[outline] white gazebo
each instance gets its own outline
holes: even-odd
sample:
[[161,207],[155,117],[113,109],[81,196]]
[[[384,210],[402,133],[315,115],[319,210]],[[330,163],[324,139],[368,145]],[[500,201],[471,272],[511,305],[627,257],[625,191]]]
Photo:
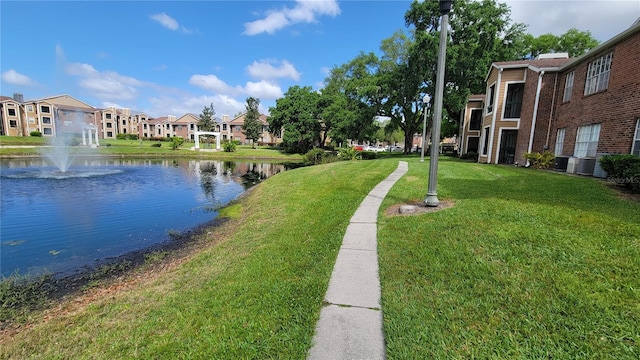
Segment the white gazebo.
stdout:
[[220,132],[197,131],[196,131],[195,131],[194,135],[195,139],[195,150],[199,150],[200,149],[200,145],[199,136],[202,135],[212,135],[216,137],[216,149],[219,150],[221,149],[220,140]]
[[[82,126],[82,143],[84,146],[99,147],[98,128],[96,125],[90,124],[86,124]],[[95,136],[95,144],[93,144],[93,139]],[[88,145],[87,142],[87,137],[88,139]],[[95,133],[95,135],[92,134]]]

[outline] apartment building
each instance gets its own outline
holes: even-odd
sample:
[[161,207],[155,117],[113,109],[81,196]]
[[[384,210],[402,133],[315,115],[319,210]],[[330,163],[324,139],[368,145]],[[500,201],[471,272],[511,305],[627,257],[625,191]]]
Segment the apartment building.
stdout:
[[640,154],[640,51],[640,23],[636,22],[630,28],[578,58],[570,59],[564,54],[545,54],[534,60],[503,62],[493,63],[486,78],[487,90],[485,95],[474,95],[469,98],[463,114],[460,134],[463,154],[477,149],[479,162],[497,164],[525,164],[524,155],[528,152],[553,151],[560,160],[560,170],[588,175],[597,174],[597,156],[608,153]]

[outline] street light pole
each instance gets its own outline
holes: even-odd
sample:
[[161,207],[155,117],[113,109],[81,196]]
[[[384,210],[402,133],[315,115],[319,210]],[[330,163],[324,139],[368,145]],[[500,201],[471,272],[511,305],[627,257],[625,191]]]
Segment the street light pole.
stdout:
[[432,141],[430,163],[427,195],[424,201],[425,205],[431,207],[436,207],[440,204],[437,195],[437,179],[438,163],[442,109],[444,86],[444,74],[446,55],[446,41],[447,43],[449,12],[450,12],[453,0],[439,0],[441,17],[440,38],[436,78],[436,86],[433,118]]
[[430,100],[430,96],[427,94],[423,97],[424,110],[423,131],[421,141],[422,141],[421,148],[421,158],[420,162],[424,162],[424,153],[427,141],[426,140],[426,135],[427,115],[427,111],[429,104]]

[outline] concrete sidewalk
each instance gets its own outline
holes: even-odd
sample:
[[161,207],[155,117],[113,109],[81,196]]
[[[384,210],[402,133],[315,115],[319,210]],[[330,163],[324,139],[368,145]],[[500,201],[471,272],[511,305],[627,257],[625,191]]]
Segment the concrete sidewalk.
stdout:
[[377,245],[377,217],[379,208],[385,196],[398,179],[408,171],[408,162],[400,161],[397,169],[370,192],[353,215],[348,226],[334,267],[325,298],[327,304],[321,311],[320,318],[316,326],[314,339],[308,358],[313,360],[332,359],[386,359],[380,298],[381,294],[378,270]]

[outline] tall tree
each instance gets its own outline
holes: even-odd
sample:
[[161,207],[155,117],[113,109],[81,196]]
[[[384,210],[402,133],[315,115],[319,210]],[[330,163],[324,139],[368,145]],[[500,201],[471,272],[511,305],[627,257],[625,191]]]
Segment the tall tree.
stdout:
[[[450,121],[457,123],[469,93],[484,93],[486,89],[484,81],[487,72],[492,62],[514,60],[520,59],[525,51],[524,36],[525,24],[511,23],[510,10],[506,4],[499,3],[495,0],[455,0],[450,18],[449,40],[447,46],[447,50],[443,106]],[[411,49],[409,63],[416,62],[412,68],[420,71],[423,81],[422,93],[433,94],[435,87],[436,70],[440,28],[440,16],[438,1],[414,1],[405,15],[406,26],[412,26],[415,32],[415,47]],[[442,132],[442,136],[449,135]],[[457,125],[450,128],[456,129]]]
[[204,131],[213,131],[215,126],[215,122],[214,118],[215,114],[214,108],[212,102],[209,107],[205,106],[202,111],[199,118],[198,125],[199,130]]
[[262,125],[259,120],[260,114],[258,108],[259,108],[260,100],[252,97],[246,98],[246,106],[245,104],[246,111],[244,119],[244,123],[242,127],[243,133],[245,134],[246,138],[252,140],[252,148],[255,148],[257,142],[260,138],[262,134]]
[[283,141],[283,145],[286,151],[297,153],[305,153],[314,147],[319,145],[321,126],[318,114],[318,100],[319,94],[313,91],[310,86],[302,87],[296,85],[289,88],[282,98],[277,99],[275,107],[270,108],[269,126],[270,132],[277,135],[282,134]]

